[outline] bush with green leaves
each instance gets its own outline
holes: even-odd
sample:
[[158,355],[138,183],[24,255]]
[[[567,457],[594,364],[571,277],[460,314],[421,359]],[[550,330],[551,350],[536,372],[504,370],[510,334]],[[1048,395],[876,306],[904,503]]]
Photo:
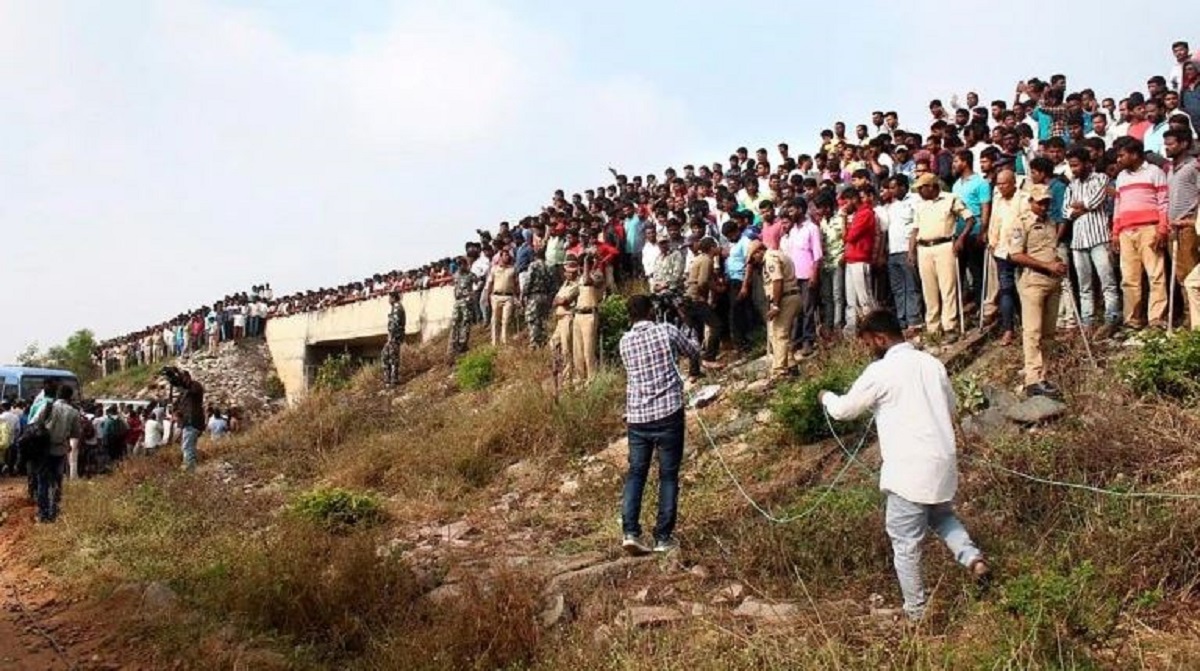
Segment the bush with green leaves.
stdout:
[[495,369],[496,349],[489,347],[485,347],[468,352],[457,360],[455,372],[455,380],[460,389],[466,391],[474,391],[482,389],[489,385],[495,378]]
[[383,520],[384,513],[380,499],[374,494],[356,492],[341,488],[333,487],[312,489],[299,495],[292,506],[292,510],[301,517],[318,523],[332,530],[343,530],[371,526]]
[[[832,436],[818,396],[823,389],[840,393],[845,392],[861,372],[862,366],[859,361],[851,360],[831,364],[822,369],[818,375],[784,385],[779,389],[771,403],[771,409],[777,421],[803,443],[810,443]],[[839,433],[859,429],[865,420],[847,423],[833,422]]]
[[1142,348],[1132,357],[1121,364],[1121,372],[1124,379],[1138,395],[1155,395],[1167,397],[1190,403],[1200,400],[1200,331],[1185,330],[1169,335],[1162,332],[1150,331],[1145,334]]
[[282,381],[277,374],[272,373],[267,376],[263,382],[263,392],[270,400],[278,400],[285,397],[286,391]]
[[619,294],[614,294],[605,298],[599,306],[600,326],[600,346],[606,361],[620,362],[619,347],[620,339],[629,328],[630,324],[627,307],[626,297]]
[[314,385],[317,389],[328,390],[338,390],[346,388],[359,367],[349,352],[344,352],[326,357],[317,368],[314,380]]

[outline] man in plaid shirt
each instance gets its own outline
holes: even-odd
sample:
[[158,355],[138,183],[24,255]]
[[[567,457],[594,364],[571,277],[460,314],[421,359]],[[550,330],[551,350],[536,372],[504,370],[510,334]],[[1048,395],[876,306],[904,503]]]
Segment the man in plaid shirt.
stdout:
[[[672,535],[676,521],[679,486],[678,478],[683,452],[685,428],[683,382],[675,362],[681,356],[687,356],[695,365],[700,357],[699,344],[672,324],[653,322],[651,298],[644,295],[630,297],[626,307],[633,325],[620,341],[619,350],[627,375],[627,425],[629,449],[629,469],[624,487],[622,515],[624,539],[622,545],[626,552],[633,555],[671,551],[678,546]],[[659,450],[659,501],[653,549],[642,542],[640,519],[642,497],[655,448]]]

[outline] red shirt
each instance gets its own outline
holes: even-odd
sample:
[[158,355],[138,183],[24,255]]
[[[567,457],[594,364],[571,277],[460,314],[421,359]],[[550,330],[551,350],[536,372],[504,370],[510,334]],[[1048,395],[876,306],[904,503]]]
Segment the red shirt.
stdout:
[[859,209],[855,212],[845,233],[845,263],[872,263],[877,228],[875,215],[872,208],[861,204]]

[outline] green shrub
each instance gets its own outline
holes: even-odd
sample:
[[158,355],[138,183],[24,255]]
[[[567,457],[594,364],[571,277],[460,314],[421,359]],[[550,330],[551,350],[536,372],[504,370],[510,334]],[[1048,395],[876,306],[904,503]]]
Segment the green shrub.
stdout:
[[494,348],[486,347],[469,352],[458,359],[455,372],[455,380],[460,389],[466,391],[473,391],[482,389],[490,384],[494,380],[496,351]]
[[358,367],[354,359],[348,352],[332,355],[325,358],[317,369],[314,384],[317,389],[330,390],[340,390],[346,388]]
[[625,296],[618,294],[614,294],[605,298],[599,307],[600,323],[600,342],[601,350],[606,361],[620,362],[619,347],[620,339],[629,328],[630,324]]
[[[832,363],[820,371],[818,375],[782,386],[771,403],[771,409],[777,421],[802,442],[808,443],[832,436],[818,397],[821,390],[828,390],[840,393],[846,391],[860,373],[862,368],[857,361]],[[833,422],[838,432],[851,431],[859,427],[865,419],[849,423]]]
[[276,400],[284,398],[286,391],[281,379],[276,374],[272,373],[266,377],[263,383],[263,393],[271,400]]
[[333,530],[344,530],[349,528],[370,526],[382,520],[384,516],[381,502],[377,496],[367,493],[359,493],[340,488],[319,488],[300,494],[291,509],[300,516],[319,523]]
[[1143,346],[1137,354],[1122,364],[1121,371],[1126,382],[1140,395],[1160,395],[1188,402],[1200,401],[1200,331],[1184,330],[1169,336],[1163,332],[1150,331],[1146,333]]

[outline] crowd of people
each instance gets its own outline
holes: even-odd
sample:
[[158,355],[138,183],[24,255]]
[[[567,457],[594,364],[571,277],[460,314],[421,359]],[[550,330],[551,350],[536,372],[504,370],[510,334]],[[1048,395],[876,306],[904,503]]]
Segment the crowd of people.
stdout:
[[29,497],[37,503],[38,522],[53,522],[57,517],[64,477],[75,479],[109,472],[130,455],[145,456],[174,443],[180,444],[184,470],[193,470],[197,462],[197,440],[206,431],[211,440],[219,440],[240,429],[241,417],[236,409],[225,410],[204,404],[204,387],[186,371],[167,366],[161,372],[174,390],[168,401],[102,403],[76,398],[74,385],[62,384],[55,378],[47,378],[40,393],[30,401],[19,399],[0,401],[0,476],[19,476],[28,478]]
[[[665,309],[702,333],[704,361],[714,359],[723,339],[744,351],[761,331],[806,357],[839,332],[853,332],[856,320],[876,304],[894,308],[910,336],[951,342],[979,322],[1000,328],[1006,344],[1034,330],[1034,304],[1058,311],[1042,332],[1082,322],[1093,337],[1110,337],[1125,329],[1160,326],[1193,310],[1189,302],[1167,315],[1169,299],[1197,263],[1187,195],[1200,119],[1200,63],[1187,42],[1175,43],[1170,71],[1147,79],[1146,88],[1123,97],[1098,97],[1091,88],[1070,89],[1064,74],[1020,82],[1012,95],[983,105],[978,93],[929,102],[929,120],[903,124],[895,111],[876,111],[849,136],[843,121],[822,132],[813,152],[794,154],[786,143],[751,153],[743,146],[722,162],[630,178],[610,168],[615,182],[570,195],[559,189],[542,212],[479,234],[458,257],[441,259],[416,270],[378,273],[361,281],[274,298],[269,283],[101,345],[96,357],[106,373],[264,333],[265,320],[397,293],[453,285],[457,296],[451,348],[462,351],[470,324],[490,324],[493,342],[504,343],[517,321],[527,322],[533,343],[552,343],[565,375],[594,369],[595,304],[621,280],[646,278]],[[1033,256],[1009,253],[1016,224],[1039,207],[1030,197],[1039,185],[1051,193],[1044,217],[1056,230],[1056,249],[1065,271],[1058,299],[1021,300],[1035,274],[1055,279],[1061,267],[1032,265]],[[791,370],[788,358],[776,355],[776,373]],[[1180,186],[1166,191],[1167,174]]]
[[[995,99],[985,108],[976,92],[967,93],[963,106],[931,100],[928,121],[904,125],[895,111],[877,111],[849,137],[842,121],[822,133],[815,151],[796,155],[782,142],[773,152],[740,148],[724,163],[667,169],[664,175],[628,176],[612,171],[616,182],[570,196],[559,190],[542,212],[467,244],[465,254],[449,263],[456,299],[451,348],[463,352],[471,323],[492,323],[492,343],[505,343],[516,306],[522,306],[533,344],[551,343],[565,375],[589,376],[596,363],[596,307],[617,281],[646,279],[664,319],[681,321],[701,337],[701,352],[689,371],[699,376],[704,362],[716,362],[723,341],[745,353],[765,330],[775,376],[793,373],[796,359],[813,355],[823,342],[854,332],[860,317],[879,305],[894,310],[909,339],[950,345],[969,330],[999,329],[1002,344],[1023,343],[1028,393],[1056,394],[1044,371],[1045,344],[1060,328],[1078,329],[1087,339],[1122,337],[1147,327],[1169,328],[1185,320],[1200,326],[1200,276],[1195,272],[1197,181],[1195,129],[1200,120],[1196,54],[1182,41],[1172,46],[1175,64],[1170,77],[1155,76],[1125,98],[1099,98],[1091,88],[1071,89],[1064,74],[1021,81],[1009,100]],[[557,323],[545,328],[552,310]]]

